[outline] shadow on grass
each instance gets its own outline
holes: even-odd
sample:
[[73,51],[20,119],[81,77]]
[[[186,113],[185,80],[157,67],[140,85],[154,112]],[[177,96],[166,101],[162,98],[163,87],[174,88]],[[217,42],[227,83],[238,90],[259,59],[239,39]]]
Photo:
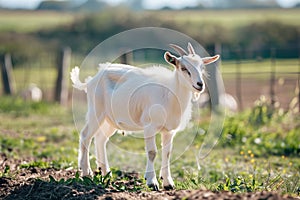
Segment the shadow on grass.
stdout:
[[0,176],[0,199],[14,200],[21,199],[96,199],[105,196],[105,198],[110,197],[112,194],[117,195],[124,191],[129,192],[140,192],[145,189],[143,180],[140,178],[138,173],[134,172],[125,172],[118,170],[114,170],[112,177],[110,172],[107,175],[103,176],[97,171],[93,177],[80,177],[79,172],[74,170],[67,171],[65,170],[59,170],[52,168],[41,169],[41,168],[31,166],[26,168],[22,168],[13,173],[9,173],[9,168],[3,177]]
[[18,187],[9,194],[3,198],[8,200],[25,199],[42,199],[40,200],[47,199],[94,199],[107,193],[107,190],[106,190],[100,186],[94,185],[87,186],[75,182],[70,184],[62,184],[58,182],[49,182],[41,180],[33,180],[32,183],[21,186]]

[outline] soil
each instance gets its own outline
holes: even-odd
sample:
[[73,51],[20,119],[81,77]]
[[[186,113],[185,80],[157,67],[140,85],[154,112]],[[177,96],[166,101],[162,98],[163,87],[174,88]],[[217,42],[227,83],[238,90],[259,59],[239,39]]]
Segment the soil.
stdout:
[[[0,153],[0,172],[4,173],[9,165],[9,176],[3,175],[0,178],[0,199],[12,200],[25,199],[104,199],[108,200],[117,199],[156,199],[160,200],[173,199],[237,199],[267,199],[271,200],[292,199],[300,199],[286,195],[281,195],[275,192],[259,192],[238,194],[224,191],[222,192],[214,192],[202,189],[196,190],[146,191],[138,190],[134,192],[124,191],[119,190],[111,186],[104,188],[99,185],[94,184],[88,185],[81,184],[77,182],[73,182],[69,184],[62,184],[57,181],[49,181],[50,176],[57,180],[64,178],[65,180],[73,178],[76,176],[76,169],[68,169],[60,170],[52,168],[43,169],[36,167],[20,168],[20,164],[32,161],[32,159],[20,160],[9,159],[6,155]],[[128,189],[132,188],[138,184],[142,184],[137,181],[138,177],[138,173],[128,173],[120,172],[120,181],[115,181],[114,184],[124,185]]]
[[[267,99],[270,99],[270,82],[268,79],[262,80],[257,80],[252,78],[248,78],[244,77],[241,84],[241,90],[240,92],[241,102],[239,102],[237,91],[236,79],[228,79],[224,80],[226,92],[232,95],[238,103],[240,108],[249,108],[254,106],[254,102],[259,99],[261,95],[265,95]],[[284,84],[279,84],[277,78],[274,87],[275,97],[275,101],[279,103],[281,108],[285,109],[285,110],[289,109],[290,104],[292,99],[296,97],[295,89],[297,84],[297,78],[286,78],[282,80],[284,80]]]

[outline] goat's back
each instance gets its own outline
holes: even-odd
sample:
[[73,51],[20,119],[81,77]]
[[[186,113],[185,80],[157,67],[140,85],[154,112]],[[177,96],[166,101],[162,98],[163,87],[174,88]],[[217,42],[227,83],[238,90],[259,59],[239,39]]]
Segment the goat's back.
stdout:
[[170,95],[175,96],[170,93],[169,81],[173,73],[169,70],[160,67],[156,67],[143,69],[127,65],[119,64],[112,64],[108,66],[100,68],[98,73],[90,82],[88,91],[90,91],[99,98],[95,98],[91,95],[91,99],[97,99],[97,103],[104,105],[101,112],[105,111],[107,117],[111,123],[119,129],[128,130],[138,130],[143,129],[145,121],[150,121],[149,116],[145,115],[145,113],[149,113],[149,111],[153,105],[160,105],[165,108],[170,106]]

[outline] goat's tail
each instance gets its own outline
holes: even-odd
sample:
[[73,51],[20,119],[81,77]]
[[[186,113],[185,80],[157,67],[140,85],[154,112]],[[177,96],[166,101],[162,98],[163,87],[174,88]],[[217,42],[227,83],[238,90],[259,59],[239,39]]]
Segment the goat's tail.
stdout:
[[70,77],[72,81],[73,85],[73,87],[79,90],[85,90],[83,91],[87,92],[87,84],[91,78],[92,77],[88,77],[83,84],[82,82],[81,82],[79,78],[80,69],[76,66],[75,69],[74,67],[70,73]]

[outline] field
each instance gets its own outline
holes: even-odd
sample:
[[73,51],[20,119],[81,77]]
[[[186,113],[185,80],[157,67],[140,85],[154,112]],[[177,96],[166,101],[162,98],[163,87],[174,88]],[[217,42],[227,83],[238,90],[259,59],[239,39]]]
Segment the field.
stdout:
[[[123,136],[119,134],[113,136],[108,146],[109,152],[109,159],[112,167],[112,177],[96,175],[90,178],[82,178],[78,176],[77,167],[77,153],[78,133],[72,121],[72,113],[70,108],[63,108],[55,104],[37,103],[27,103],[19,99],[1,97],[0,102],[0,129],[1,133],[0,142],[0,186],[0,198],[17,199],[24,195],[28,198],[50,199],[63,198],[71,199],[82,198],[93,199],[97,197],[128,198],[151,198],[161,195],[168,198],[201,197],[207,195],[211,196],[236,197],[244,193],[256,199],[268,196],[285,195],[296,197],[300,191],[299,130],[300,132],[299,115],[277,109],[270,109],[267,103],[262,100],[256,107],[239,114],[227,116],[225,122],[222,135],[217,146],[213,150],[207,158],[198,161],[195,157],[206,134],[197,134],[199,125],[203,130],[207,130],[209,123],[209,112],[204,111],[200,113],[201,118],[200,122],[194,120],[191,127],[176,136],[174,143],[174,152],[171,167],[177,190],[169,192],[149,192],[143,179],[143,170],[145,163],[144,144],[140,139],[133,140],[132,136]],[[120,157],[121,153],[112,152],[118,149],[137,153],[136,157]],[[94,156],[92,156],[92,165],[95,169]],[[177,159],[181,152],[185,152]],[[118,145],[117,149],[113,147]]]
[[[167,20],[179,22],[183,24],[187,23],[192,25],[197,24],[197,26],[207,22],[212,23],[219,23],[229,28],[234,28],[254,22],[269,21],[277,21],[292,25],[299,25],[299,9],[258,9],[256,10],[232,10],[228,11],[224,10],[184,11],[179,12],[173,11],[148,11],[149,14],[154,14],[160,18],[163,18]],[[16,32],[25,33],[38,31],[44,29],[48,29],[56,26],[70,24],[70,23],[83,17],[83,14],[77,14],[57,12],[47,12],[43,11],[41,12],[19,11],[1,11],[0,16],[0,32]]]
[[215,10],[191,11],[186,11],[182,12],[170,11],[156,12],[157,16],[168,19],[181,22],[183,24],[189,23],[191,26],[195,24],[199,25],[200,24],[205,24],[206,22],[214,24],[220,24],[224,25],[228,28],[234,28],[255,22],[270,21],[279,21],[288,24],[295,25],[299,25],[299,18],[298,9],[290,9],[286,10],[282,9],[265,9],[249,10]]
[[[0,199],[194,199],[198,198],[213,199],[219,198],[226,199],[289,199],[300,198],[300,119],[297,103],[299,59],[276,59],[275,64],[266,59],[242,61],[240,66],[243,110],[238,113],[227,112],[222,133],[215,147],[206,158],[200,159],[197,156],[211,123],[210,112],[207,108],[199,110],[197,104],[194,105],[193,121],[189,124],[187,129],[177,134],[174,140],[171,169],[177,190],[155,192],[146,187],[143,175],[146,162],[144,142],[140,133],[128,135],[116,134],[112,137],[108,145],[109,160],[112,173],[101,177],[96,168],[93,144],[91,152],[91,165],[96,174],[91,177],[81,177],[77,165],[79,131],[74,123],[70,97],[69,107],[63,107],[51,102],[57,75],[55,53],[40,51],[36,59],[14,64],[14,76],[17,93],[15,97],[0,96]],[[214,24],[220,23],[228,29],[233,29],[253,22],[270,21],[278,21],[295,26],[299,25],[299,9],[259,10],[211,10],[178,12],[174,11],[147,11],[142,15],[153,14],[168,21],[175,21],[179,24],[190,25],[189,31],[196,35],[202,25],[207,23]],[[42,30],[68,25],[85,16],[81,14],[50,12],[0,11],[0,34],[21,34],[30,35]],[[220,68],[224,81],[226,91],[237,99],[238,94],[237,63],[233,61],[222,61]],[[31,83],[36,83],[44,92],[45,102],[34,103],[21,100],[20,93]],[[269,101],[271,71],[275,65],[275,83],[276,105],[272,106]],[[73,53],[71,67],[82,63],[84,56]],[[156,169],[158,175],[161,157],[156,158]],[[160,143],[160,135],[157,139],[158,148]]]
[[43,11],[43,12],[20,11],[6,11],[4,10],[0,12],[0,32],[9,32],[30,33],[35,32],[44,29],[49,29],[57,26],[71,23],[75,18],[75,15],[74,15],[70,13],[52,12],[47,12]]

